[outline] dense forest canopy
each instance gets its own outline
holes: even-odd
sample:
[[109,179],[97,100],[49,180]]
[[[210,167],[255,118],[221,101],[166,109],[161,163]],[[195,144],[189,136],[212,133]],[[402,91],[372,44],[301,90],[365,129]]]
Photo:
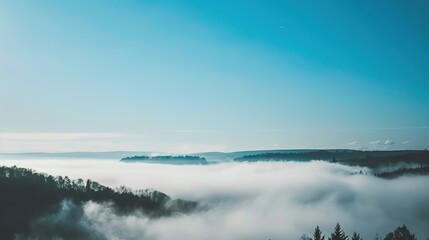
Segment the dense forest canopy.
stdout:
[[104,203],[106,202],[111,203],[117,213],[126,213],[132,211],[140,211],[149,217],[154,218],[166,216],[177,213],[188,213],[196,209],[198,203],[179,199],[174,200],[164,193],[152,190],[146,190],[132,191],[125,187],[114,189],[104,186],[94,181],[80,179],[72,180],[67,177],[60,176],[56,177],[41,173],[37,173],[29,169],[13,167],[6,167],[2,166],[0,169],[0,239],[12,239],[15,234],[28,234],[31,230],[31,223],[40,217],[56,210],[62,201],[67,200],[77,204],[89,201]]
[[318,151],[292,152],[271,152],[248,155],[234,159],[235,161],[242,162],[275,161],[301,161],[305,162],[313,160],[323,160],[331,162],[354,166],[371,168],[375,176],[383,178],[390,179],[405,175],[429,175],[429,151],[425,150],[387,151],[366,151],[344,150],[320,150]]
[[429,151],[424,150],[422,151],[397,151],[401,154],[392,154],[395,152],[386,155],[376,156],[369,155],[365,157],[357,158],[352,158],[339,161],[341,163],[351,165],[364,167],[375,168],[382,166],[391,165],[402,163],[417,164],[423,166],[429,166]]
[[322,160],[341,163],[351,165],[373,168],[383,165],[390,164],[395,164],[401,162],[410,163],[414,163],[422,165],[429,165],[429,151],[425,150],[415,150],[393,151],[367,151],[345,150],[318,150],[320,151],[294,152],[270,152],[258,154],[247,155],[233,159],[236,161],[245,161],[249,162],[260,161],[301,161]]

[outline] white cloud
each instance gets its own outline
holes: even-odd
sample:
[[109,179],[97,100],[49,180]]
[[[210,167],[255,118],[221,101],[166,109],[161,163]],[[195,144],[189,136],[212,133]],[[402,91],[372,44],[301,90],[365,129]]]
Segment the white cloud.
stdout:
[[354,141],[347,143],[347,145],[353,145],[357,144],[357,141]]

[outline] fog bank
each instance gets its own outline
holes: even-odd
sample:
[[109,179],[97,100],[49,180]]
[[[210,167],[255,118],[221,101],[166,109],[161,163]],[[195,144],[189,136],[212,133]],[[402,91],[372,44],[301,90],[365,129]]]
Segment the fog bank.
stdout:
[[172,217],[150,220],[139,213],[124,215],[118,215],[107,205],[89,202],[82,206],[82,218],[98,236],[108,239],[140,239],[143,235],[147,239],[225,239],[297,239],[304,233],[311,235],[316,225],[320,226],[325,235],[331,233],[336,222],[340,222],[349,236],[354,231],[358,232],[366,239],[373,239],[376,233],[383,237],[399,225],[406,224],[419,239],[425,239],[429,234],[429,193],[427,189],[429,177],[422,176],[416,177],[412,176],[389,180],[379,179],[370,175],[354,174],[360,171],[366,172],[366,169],[318,161],[306,163],[286,162],[226,163],[203,166],[183,166],[137,163],[122,163],[114,161],[88,161],[20,160],[18,161],[1,161],[1,164],[14,165],[31,168],[56,175],[66,175],[72,178],[90,178],[112,187],[124,185],[137,189],[152,188],[165,192],[173,197],[199,201],[203,205],[207,206],[207,210],[199,211],[189,215],[177,215]]

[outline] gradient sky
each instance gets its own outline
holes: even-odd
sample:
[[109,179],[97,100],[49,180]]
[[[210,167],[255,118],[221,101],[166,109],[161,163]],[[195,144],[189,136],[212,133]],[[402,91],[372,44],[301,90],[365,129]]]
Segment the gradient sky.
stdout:
[[326,148],[377,149],[421,149],[429,147],[429,3],[424,1],[201,1],[21,1],[3,0],[0,4],[0,152],[38,151],[76,151],[143,150],[176,152],[225,151],[252,149]]

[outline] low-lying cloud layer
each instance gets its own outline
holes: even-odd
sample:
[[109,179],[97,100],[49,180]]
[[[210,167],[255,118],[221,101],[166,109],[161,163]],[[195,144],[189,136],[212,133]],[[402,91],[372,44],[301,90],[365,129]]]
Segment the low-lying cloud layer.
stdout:
[[237,163],[226,163],[204,166],[179,166],[135,163],[129,164],[110,161],[46,161],[40,162],[20,161],[19,166],[30,167],[53,174],[60,174],[75,178],[91,178],[103,184],[114,186],[125,185],[135,188],[153,188],[164,192],[172,196],[198,201],[208,208],[189,215],[177,215],[170,217],[150,220],[138,212],[120,216],[107,204],[86,203],[82,208],[81,222],[87,223],[98,238],[115,239],[246,239],[298,239],[303,233],[310,234],[318,224],[327,236],[332,231],[336,222],[340,222],[348,234],[356,231],[362,234],[365,239],[372,239],[377,233],[382,236],[400,225],[405,224],[421,239],[425,239],[429,234],[429,193],[427,189],[429,177],[404,177],[393,180],[378,179],[370,175],[354,174],[364,169],[317,161],[306,163],[285,162]]

